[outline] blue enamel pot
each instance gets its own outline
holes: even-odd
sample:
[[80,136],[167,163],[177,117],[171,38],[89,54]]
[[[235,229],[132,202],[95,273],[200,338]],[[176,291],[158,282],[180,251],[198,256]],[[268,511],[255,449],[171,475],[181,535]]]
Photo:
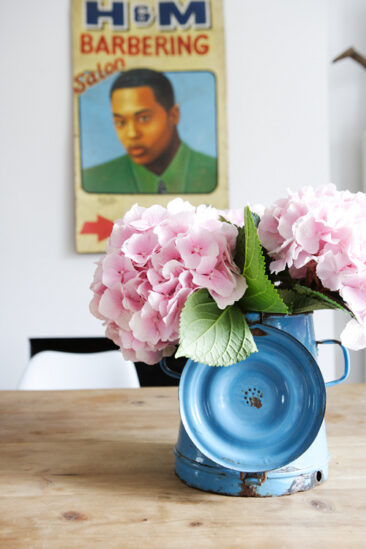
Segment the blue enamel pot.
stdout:
[[[324,421],[326,398],[326,387],[340,383],[347,377],[349,369],[348,351],[342,346],[345,366],[342,378],[325,384],[317,363],[317,348],[319,344],[340,343],[335,340],[315,341],[312,313],[288,316],[248,313],[246,317],[259,350],[244,361],[228,367],[211,367],[188,360],[182,373],[179,386],[179,398],[181,422],[178,440],[175,450],[177,475],[188,485],[206,491],[237,496],[277,496],[308,489],[326,480],[328,473],[328,453]],[[168,375],[178,376],[162,362],[161,366]]]

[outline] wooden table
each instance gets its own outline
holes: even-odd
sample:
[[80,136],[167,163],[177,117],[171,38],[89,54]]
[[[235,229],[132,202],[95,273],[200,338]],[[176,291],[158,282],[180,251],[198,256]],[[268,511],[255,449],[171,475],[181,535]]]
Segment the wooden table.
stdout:
[[1,434],[0,469],[0,548],[55,548],[203,548],[322,548],[366,548],[366,385],[344,385],[329,389],[326,420],[331,462],[328,482],[309,491],[279,498],[236,498],[206,493],[187,487],[175,476],[173,451],[179,420],[176,388],[145,388],[141,389],[53,392],[0,392]]

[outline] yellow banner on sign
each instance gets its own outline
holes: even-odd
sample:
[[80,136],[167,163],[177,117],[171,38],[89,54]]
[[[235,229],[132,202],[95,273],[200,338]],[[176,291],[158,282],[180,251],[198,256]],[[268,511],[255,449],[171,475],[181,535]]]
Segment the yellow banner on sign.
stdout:
[[165,205],[178,195],[196,205],[204,203],[223,208],[227,207],[227,179],[224,36],[221,0],[185,1],[108,1],[72,0],[74,82],[74,127],[76,242],[77,251],[83,253],[103,251],[115,219],[120,218],[136,202],[143,206],[159,203]]

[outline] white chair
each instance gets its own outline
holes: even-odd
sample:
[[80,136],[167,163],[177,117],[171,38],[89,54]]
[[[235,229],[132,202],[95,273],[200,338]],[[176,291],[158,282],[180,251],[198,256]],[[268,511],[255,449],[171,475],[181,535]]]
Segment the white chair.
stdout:
[[25,371],[18,385],[19,390],[58,390],[81,389],[114,388],[139,388],[140,386],[135,366],[132,362],[125,360],[119,350],[91,353],[73,353],[54,351],[42,351],[31,358]]

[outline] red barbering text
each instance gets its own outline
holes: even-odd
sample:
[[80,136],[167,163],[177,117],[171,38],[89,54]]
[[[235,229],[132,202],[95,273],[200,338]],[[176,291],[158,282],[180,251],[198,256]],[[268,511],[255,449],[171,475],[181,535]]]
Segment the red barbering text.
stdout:
[[153,36],[149,35],[139,36],[134,35],[122,36],[120,34],[109,37],[103,36],[96,37],[89,33],[82,33],[80,36],[80,54],[103,54],[131,56],[170,56],[193,55],[204,55],[208,54],[210,49],[208,34],[190,34],[169,36],[159,35]]

